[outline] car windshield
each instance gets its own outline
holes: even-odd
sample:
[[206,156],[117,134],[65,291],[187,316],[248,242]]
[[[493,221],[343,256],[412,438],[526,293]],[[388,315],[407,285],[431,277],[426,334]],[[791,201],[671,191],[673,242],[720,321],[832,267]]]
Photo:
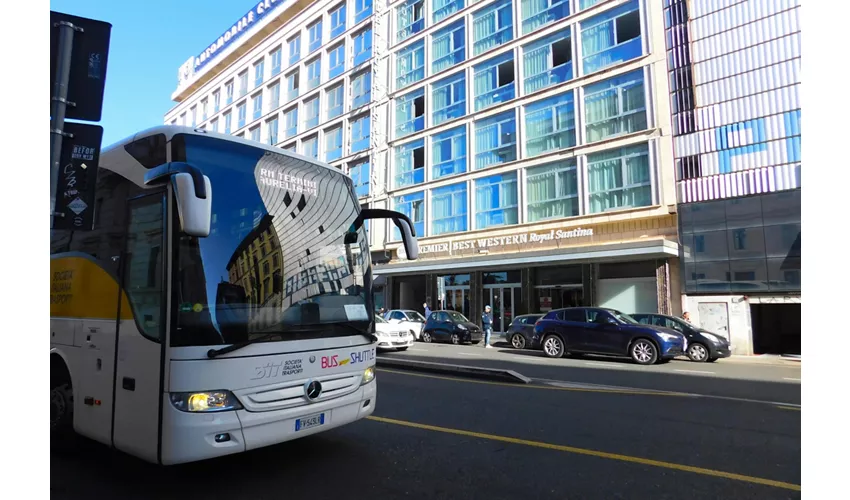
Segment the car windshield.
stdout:
[[376,323],[382,323],[384,324],[388,323],[387,321],[380,317],[381,316],[376,315],[375,318],[374,317]]
[[624,323],[631,324],[640,324],[640,322],[636,320],[632,317],[626,314],[616,310],[606,310],[611,314],[618,320]]
[[349,335],[367,331],[374,316],[371,293],[371,265],[364,227],[346,238],[359,211],[351,180],[340,172],[284,154],[208,136],[178,134],[172,141],[174,161],[187,161],[209,177],[213,192],[211,227],[209,237],[199,238],[177,233],[176,329],[172,336],[172,346],[227,344],[260,338],[274,341]]
[[449,316],[452,321],[458,323],[465,322],[469,322],[469,321],[466,317],[461,314],[457,312],[452,311],[448,311],[450,312],[447,312]]
[[408,311],[404,311],[407,316],[411,321],[415,321],[424,322],[425,320],[424,316],[418,312],[413,310],[406,310]]

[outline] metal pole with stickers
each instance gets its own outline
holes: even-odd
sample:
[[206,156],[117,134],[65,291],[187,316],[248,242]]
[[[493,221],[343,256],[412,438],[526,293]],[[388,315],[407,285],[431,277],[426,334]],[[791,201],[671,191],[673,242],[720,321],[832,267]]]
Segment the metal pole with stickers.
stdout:
[[67,121],[66,119],[97,122],[101,119],[111,24],[104,22],[51,11],[51,87],[50,200],[51,229],[91,230],[94,220],[94,194],[103,130],[101,126]]

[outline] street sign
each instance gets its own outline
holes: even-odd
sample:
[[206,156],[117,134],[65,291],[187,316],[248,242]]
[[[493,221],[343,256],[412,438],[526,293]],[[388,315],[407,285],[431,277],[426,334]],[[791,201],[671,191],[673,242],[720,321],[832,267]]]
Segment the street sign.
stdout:
[[108,54],[112,24],[52,11],[50,12],[51,62],[50,85],[51,101],[54,97],[57,67],[61,58],[59,51],[60,28],[57,23],[64,22],[73,24],[75,28],[68,86],[67,101],[74,103],[66,108],[65,118],[97,122],[101,119]]
[[60,166],[55,209],[57,216],[54,221],[53,229],[92,230],[94,221],[96,180],[103,130],[102,126],[69,122],[64,123],[64,133],[72,135],[63,138],[60,156]]

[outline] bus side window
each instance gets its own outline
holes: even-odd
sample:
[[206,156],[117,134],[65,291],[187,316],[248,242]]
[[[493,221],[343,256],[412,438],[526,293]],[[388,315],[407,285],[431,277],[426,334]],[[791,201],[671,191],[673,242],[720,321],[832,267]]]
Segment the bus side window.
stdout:
[[158,342],[162,341],[164,334],[164,307],[165,296],[163,282],[163,210],[163,198],[161,193],[136,199],[130,201],[126,248],[124,264],[124,289],[128,295],[132,311],[143,336]]

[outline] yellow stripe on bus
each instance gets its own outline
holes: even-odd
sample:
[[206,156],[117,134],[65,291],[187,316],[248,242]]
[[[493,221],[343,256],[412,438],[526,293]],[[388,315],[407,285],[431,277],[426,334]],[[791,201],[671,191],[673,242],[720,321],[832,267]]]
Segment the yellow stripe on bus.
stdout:
[[[51,286],[50,303],[51,317],[111,319],[116,317],[119,286],[115,279],[94,261],[83,257],[69,257],[51,258]],[[133,316],[126,294],[121,290],[121,320],[132,320]]]

